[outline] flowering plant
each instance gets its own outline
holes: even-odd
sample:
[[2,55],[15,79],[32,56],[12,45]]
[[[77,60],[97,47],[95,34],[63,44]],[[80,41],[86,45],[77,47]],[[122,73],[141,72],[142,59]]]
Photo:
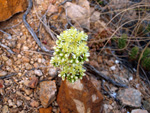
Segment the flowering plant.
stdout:
[[81,32],[74,28],[73,28],[63,31],[58,37],[57,35],[58,40],[56,42],[56,47],[54,47],[55,52],[53,53],[54,57],[52,57],[50,62],[56,67],[59,67],[61,71],[59,75],[57,76],[62,77],[62,80],[64,80],[66,79],[71,82],[74,82],[79,79],[82,79],[83,76],[85,76],[85,69],[83,69],[83,67],[84,61],[88,61],[88,58],[90,55],[88,51],[87,41],[88,37],[87,34],[85,34],[82,30]]

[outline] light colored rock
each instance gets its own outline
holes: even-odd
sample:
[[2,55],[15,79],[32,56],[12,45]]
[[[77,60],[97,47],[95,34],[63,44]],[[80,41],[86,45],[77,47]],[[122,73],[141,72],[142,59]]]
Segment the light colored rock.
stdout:
[[39,102],[38,101],[32,100],[30,103],[30,104],[32,107],[36,107],[36,108],[39,106]]
[[23,46],[23,50],[28,50],[29,48],[27,46]]
[[5,71],[0,70],[0,76],[6,76],[7,74],[7,72]]
[[51,77],[55,77],[58,73],[57,72],[57,68],[49,68],[49,74]]
[[139,109],[135,109],[130,112],[132,113],[148,113],[148,111],[146,110]]
[[18,107],[22,106],[23,102],[22,100],[17,100],[17,105]]
[[[83,77],[83,79],[81,80],[76,81],[74,84],[66,81],[62,81],[60,88],[58,93],[57,102],[60,108],[61,113],[69,113],[71,111],[73,113],[100,113],[101,109],[101,106],[103,98],[101,94],[95,87],[87,77]],[[68,104],[69,102],[69,106]]]
[[40,100],[43,107],[46,108],[54,101],[56,97],[55,98],[56,95],[55,94],[57,90],[56,87],[55,81],[44,81],[40,83]]
[[4,105],[2,109],[2,113],[8,113],[9,111],[8,106],[6,105]]
[[41,70],[34,70],[34,73],[39,76],[42,76],[43,74]]
[[68,2],[64,5],[64,7],[68,17],[73,20],[77,23],[77,28],[80,24],[82,27],[89,28],[90,27],[89,22],[90,9],[89,8],[89,3],[85,5],[87,5],[88,6],[83,6],[85,7],[78,5]]
[[120,90],[118,94],[118,99],[123,103],[121,104],[126,105],[134,107],[140,107],[141,105],[141,92],[133,88],[129,88],[121,90]]

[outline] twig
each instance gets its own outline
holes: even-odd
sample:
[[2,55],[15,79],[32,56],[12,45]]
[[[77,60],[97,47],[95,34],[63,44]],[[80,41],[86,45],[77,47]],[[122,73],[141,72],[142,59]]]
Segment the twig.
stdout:
[[36,42],[38,45],[38,47],[39,45],[41,49],[46,52],[53,53],[49,50],[44,46],[42,44],[38,38],[34,31],[30,26],[26,20],[27,16],[30,11],[32,7],[32,3],[33,5],[32,0],[28,0],[28,4],[29,4],[27,9],[23,16],[23,21],[25,26],[33,37]]
[[[92,66],[91,65],[86,63],[85,65],[84,63],[84,67],[88,70],[86,71],[91,71],[95,73],[91,75],[93,75],[99,79],[103,79],[111,83],[116,86],[120,87],[124,87],[127,88],[128,86],[124,84],[119,83],[113,80],[107,76],[106,76],[100,72]],[[98,76],[97,77],[97,75],[98,75]]]
[[1,43],[0,42],[0,46],[6,49],[7,49],[8,52],[12,54],[15,54],[10,48],[5,45]]
[[58,6],[63,5],[67,2],[71,2],[73,0],[65,0],[59,4],[60,5]]
[[7,39],[12,39],[11,35],[8,33],[2,30],[0,30],[0,32],[4,33],[4,34],[8,35]]
[[13,73],[9,74],[5,76],[1,76],[0,79],[3,79],[8,78],[12,76],[17,75],[17,73]]

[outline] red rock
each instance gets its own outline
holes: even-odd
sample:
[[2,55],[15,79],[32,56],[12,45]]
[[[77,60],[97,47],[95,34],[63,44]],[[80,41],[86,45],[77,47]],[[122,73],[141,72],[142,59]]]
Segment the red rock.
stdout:
[[36,88],[36,87],[38,83],[38,78],[36,77],[32,77],[30,82],[28,84],[29,87],[32,88]]
[[99,68],[99,65],[97,61],[93,60],[89,62],[90,64],[91,65],[95,67],[95,68]]
[[50,108],[41,108],[39,109],[39,113],[52,113],[52,107],[48,107]]
[[4,81],[1,79],[0,80],[0,88],[3,88]]
[[66,81],[62,81],[60,88],[58,93],[57,102],[60,108],[61,113],[100,113],[101,109],[102,102],[103,98],[102,94],[99,92],[91,82],[91,81],[86,78],[88,77],[83,77],[83,79],[77,81],[73,84]]
[[27,6],[27,0],[0,0],[0,13],[1,17],[0,15],[0,21],[4,21],[8,19],[13,15],[16,13],[20,12],[25,10]]
[[32,107],[36,107],[36,109],[39,105],[39,102],[34,100],[32,100],[30,104]]

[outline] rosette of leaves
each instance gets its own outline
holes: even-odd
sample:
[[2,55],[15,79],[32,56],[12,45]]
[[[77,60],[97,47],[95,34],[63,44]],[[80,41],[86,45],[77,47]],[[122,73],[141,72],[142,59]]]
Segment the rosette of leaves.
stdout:
[[139,49],[136,45],[135,47],[133,47],[129,53],[129,58],[132,60],[136,60],[139,54]]
[[74,28],[73,28],[63,31],[58,37],[57,35],[58,40],[56,42],[56,47],[54,47],[55,52],[53,53],[54,57],[52,57],[50,62],[56,67],[59,67],[60,69],[60,74],[57,76],[62,77],[62,80],[64,80],[66,79],[71,82],[74,82],[79,79],[83,79],[82,78],[85,74],[85,69],[83,67],[83,63],[86,61],[88,61],[88,57],[90,56],[89,51],[87,44],[87,40],[88,38],[87,34],[85,34],[82,30],[81,32]]
[[127,34],[122,34],[122,35],[118,40],[118,47],[119,49],[123,49],[126,45],[127,41]]
[[144,52],[141,60],[142,62],[141,63],[144,69],[149,70],[150,70],[150,48],[146,48]]

